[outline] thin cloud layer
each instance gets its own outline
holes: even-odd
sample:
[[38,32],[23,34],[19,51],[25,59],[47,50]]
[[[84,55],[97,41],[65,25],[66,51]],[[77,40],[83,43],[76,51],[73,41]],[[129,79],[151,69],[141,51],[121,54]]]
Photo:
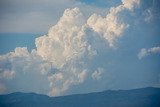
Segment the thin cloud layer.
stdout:
[[0,82],[0,93],[4,93],[6,91],[6,87],[2,84]]
[[0,22],[0,32],[20,33],[32,33],[37,34],[46,32],[53,24],[56,24],[59,19],[59,18],[63,13],[63,12],[66,8],[70,8],[79,7],[83,12],[84,10],[85,14],[87,17],[94,12],[102,13],[106,11],[106,8],[102,8],[94,6],[87,5],[76,0],[33,0],[1,0],[0,3],[0,7],[1,17],[2,15]]
[[[133,10],[134,7],[139,4],[139,0],[133,0],[127,1],[123,0],[121,5],[111,8],[104,19],[102,16],[95,14],[91,15],[88,19],[82,14],[79,8],[67,9],[65,10],[63,15],[58,22],[58,23],[49,29],[48,34],[37,38],[35,41],[36,49],[34,49],[29,53],[26,47],[20,48],[22,47],[17,47],[14,52],[7,53],[6,55],[0,55],[0,77],[3,77],[3,80],[7,79],[7,75],[12,79],[16,79],[20,75],[31,74],[37,76],[41,75],[43,79],[48,85],[48,94],[51,96],[55,96],[62,95],[72,87],[72,86],[81,84],[87,82],[92,82],[89,84],[93,84],[95,80],[100,81],[103,76],[102,74],[106,75],[106,70],[104,65],[101,65],[101,63],[107,63],[102,60],[99,64],[96,63],[99,58],[106,52],[108,48],[114,47],[116,40],[121,37],[127,26],[124,22],[120,22],[118,14],[119,14],[124,10]],[[0,83],[5,85],[5,81]]]

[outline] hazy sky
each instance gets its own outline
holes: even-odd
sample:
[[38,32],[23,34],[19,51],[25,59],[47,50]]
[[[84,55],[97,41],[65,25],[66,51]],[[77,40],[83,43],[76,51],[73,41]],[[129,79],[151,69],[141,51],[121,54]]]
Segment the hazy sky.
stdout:
[[2,94],[20,91],[21,92],[32,92],[50,95],[53,96],[65,95],[79,93],[84,93],[107,90],[129,89],[154,86],[155,87],[160,87],[160,11],[159,0],[22,0],[1,0],[0,3],[0,78],[0,93]]

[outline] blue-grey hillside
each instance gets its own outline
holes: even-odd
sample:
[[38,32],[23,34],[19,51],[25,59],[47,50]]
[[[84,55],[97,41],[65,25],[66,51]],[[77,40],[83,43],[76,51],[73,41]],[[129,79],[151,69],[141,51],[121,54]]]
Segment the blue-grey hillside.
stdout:
[[108,91],[92,93],[84,94],[70,95],[66,96],[54,97],[49,97],[49,96],[32,93],[20,93],[18,92],[5,95],[0,95],[0,107],[160,107],[160,88],[154,88],[148,87],[150,88],[145,88],[129,90],[120,90],[114,91],[108,90]]

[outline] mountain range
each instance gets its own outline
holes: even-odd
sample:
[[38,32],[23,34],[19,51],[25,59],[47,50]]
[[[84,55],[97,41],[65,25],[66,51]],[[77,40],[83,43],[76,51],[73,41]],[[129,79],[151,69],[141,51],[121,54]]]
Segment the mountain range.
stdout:
[[109,90],[101,92],[97,92],[85,94],[79,94],[63,96],[55,97],[50,97],[46,95],[44,95],[33,93],[25,93],[17,92],[9,94],[4,95],[0,95],[0,107],[160,107],[160,88],[147,87],[147,88],[134,89],[130,90]]

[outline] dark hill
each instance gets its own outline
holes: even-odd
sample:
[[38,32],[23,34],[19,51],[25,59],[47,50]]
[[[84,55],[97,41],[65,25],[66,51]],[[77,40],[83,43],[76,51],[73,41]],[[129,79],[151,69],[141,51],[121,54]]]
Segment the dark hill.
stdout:
[[43,95],[32,93],[19,93],[19,92],[6,95],[0,95],[0,107],[160,107],[160,88],[153,88],[149,87],[151,88],[145,88],[129,90],[109,91],[100,92],[85,94],[81,94],[65,96],[55,97],[49,97],[45,95]]

